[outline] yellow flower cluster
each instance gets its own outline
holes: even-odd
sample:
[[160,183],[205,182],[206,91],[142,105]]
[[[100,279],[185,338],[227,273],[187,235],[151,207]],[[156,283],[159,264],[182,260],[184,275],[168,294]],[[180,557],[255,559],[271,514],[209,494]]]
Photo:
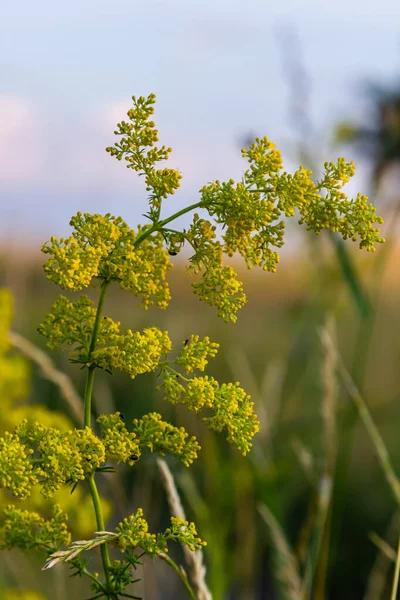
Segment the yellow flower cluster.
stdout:
[[158,548],[156,535],[148,532],[149,527],[148,523],[143,516],[143,511],[140,507],[136,512],[137,513],[131,515],[118,524],[115,532],[119,534],[118,541],[118,545],[122,553],[128,549],[134,549],[140,547],[145,553],[154,555],[158,552],[165,552],[165,547]]
[[[75,348],[69,357],[75,361],[85,363],[88,359],[90,341],[91,335],[94,325],[96,312],[93,306],[93,302],[86,295],[82,295],[77,301],[73,302],[69,301],[65,296],[60,295],[53,304],[51,311],[46,317],[43,323],[39,326],[38,331],[47,338],[47,346],[52,349],[63,349],[64,345]],[[106,336],[109,338],[116,334],[118,330],[118,325],[106,320],[102,321],[99,333],[100,343]]]
[[221,268],[219,267],[213,268],[211,267],[205,271],[200,281],[193,284],[193,288],[196,295],[208,304],[217,308],[218,315],[225,321],[236,322],[237,318],[236,313],[242,308],[246,301],[246,297],[243,291],[243,284],[237,279],[237,275],[233,268],[229,266],[225,266]]
[[[120,283],[120,287],[142,298],[141,305],[146,309],[155,303],[159,309],[167,308],[171,299],[169,284],[165,281],[167,273],[172,267],[168,252],[164,247],[164,238],[160,233],[145,238],[138,246],[135,242],[124,241],[123,251],[115,258],[115,276]],[[146,229],[138,227],[138,236]]]
[[190,263],[187,271],[197,274],[201,273],[201,279],[192,284],[194,292],[201,300],[217,308],[219,316],[226,321],[235,322],[237,318],[236,313],[246,303],[246,297],[243,291],[243,285],[237,278],[237,274],[232,267],[223,265],[223,248],[221,244],[216,238],[216,227],[206,220],[201,218],[195,212],[192,224],[179,241],[177,234],[173,234],[173,244],[182,243],[186,240],[191,245],[195,252],[190,258]]
[[25,500],[31,495],[35,486],[40,485],[42,495],[46,498],[50,498],[66,483],[75,484],[88,478],[106,462],[106,456],[119,462],[125,462],[132,466],[140,457],[144,449],[163,455],[167,453],[176,455],[187,467],[195,460],[200,447],[194,437],[189,438],[184,428],[177,428],[166,422],[156,413],[151,413],[133,421],[133,431],[129,433],[119,412],[111,415],[101,415],[98,419],[102,433],[102,439],[98,438],[89,427],[62,432],[38,423],[29,424],[26,420],[16,427],[15,434],[5,433],[4,438],[0,438],[0,488],[8,488],[16,497]]
[[99,275],[104,262],[115,247],[122,233],[121,229],[128,226],[121,220],[108,214],[104,216],[78,213],[70,222],[70,226],[74,227],[74,231],[70,237],[59,239],[53,236],[49,241],[42,246],[42,252],[50,256],[44,267],[47,278],[64,289],[79,290],[90,285],[92,278]]
[[[105,460],[105,448],[100,439],[95,436],[91,429],[87,427],[82,430],[73,430],[63,433],[56,429],[46,427],[36,422],[30,426],[25,419],[16,429],[16,437],[27,445],[31,446],[30,452],[35,454],[34,471],[35,478],[39,481],[42,488],[42,494],[46,497],[50,497],[66,482],[76,483],[83,480],[97,469]],[[25,461],[28,466],[29,461]]]
[[138,98],[132,96],[133,106],[128,112],[129,123],[125,121],[118,123],[115,134],[121,136],[121,140],[112,147],[107,147],[106,151],[119,160],[125,159],[128,167],[145,176],[146,188],[150,193],[150,205],[157,215],[161,205],[162,199],[172,194],[179,188],[181,175],[177,170],[167,168],[161,169],[155,169],[155,164],[160,161],[167,160],[173,149],[163,146],[158,148],[153,145],[159,140],[154,121],[149,120],[154,111],[155,95],[151,94],[146,98],[142,96]]
[[170,539],[187,546],[192,551],[203,548],[207,543],[199,538],[195,524],[193,522],[189,522],[179,517],[171,517],[171,527],[166,530],[164,534],[167,539]]
[[100,425],[102,433],[102,440],[105,446],[107,456],[119,462],[125,462],[132,465],[139,459],[143,451],[147,450],[164,455],[168,453],[177,456],[188,467],[197,457],[197,453],[200,448],[194,436],[187,440],[188,435],[184,428],[177,428],[162,420],[161,416],[156,413],[151,413],[133,421],[133,431],[129,433],[121,415],[118,411],[116,414],[102,415],[96,420]]
[[188,438],[188,434],[183,427],[178,428],[163,420],[161,416],[157,413],[153,412],[133,421],[134,426],[133,430],[139,441],[139,447],[142,451],[147,449],[154,453],[158,453],[163,456],[167,453],[177,456],[182,463],[187,467],[191,465],[197,457],[200,447],[195,437]]
[[252,236],[257,234],[259,238],[268,236],[268,242],[272,245],[278,247],[283,246],[283,233],[279,227],[273,227],[272,223],[280,217],[280,212],[272,199],[263,198],[261,193],[257,191],[253,192],[243,183],[235,183],[232,179],[224,183],[219,181],[213,182],[202,188],[201,192],[203,201],[207,208],[210,215],[214,217],[217,222],[226,225],[226,231],[223,236],[224,242],[223,251],[231,257],[236,251],[242,254],[249,266],[261,264],[250,259],[251,251],[255,245]]
[[353,201],[348,200],[345,194],[341,191],[343,186],[354,173],[355,168],[354,163],[347,163],[342,157],[335,163],[325,163],[325,172],[320,182],[316,183],[311,179],[312,173],[301,166],[293,175],[281,171],[282,165],[281,155],[267,138],[257,138],[254,144],[247,150],[242,150],[242,155],[248,159],[250,167],[244,174],[242,183],[235,184],[233,180],[223,183],[217,181],[209,184],[201,189],[202,203],[218,223],[226,227],[223,237],[223,251],[231,256],[237,251],[243,256],[248,267],[261,266],[266,270],[275,271],[280,256],[272,249],[282,247],[285,226],[281,216],[293,217],[298,209],[301,218],[299,223],[305,223],[307,228],[318,233],[324,228],[328,228],[335,232],[340,232],[344,238],[359,239],[360,247],[372,251],[376,244],[384,241],[374,224],[383,222],[365,196],[359,196]]
[[85,479],[93,473],[105,462],[106,452],[104,443],[95,435],[90,427],[86,426],[85,428],[80,430],[78,429],[68,432],[69,438],[71,442],[77,449],[81,457]]
[[[339,232],[344,239],[351,239],[355,242],[359,240],[359,247],[368,251],[375,251],[375,244],[385,242],[384,238],[378,236],[379,230],[374,227],[374,223],[383,224],[383,219],[376,215],[376,208],[371,204],[366,196],[358,193],[354,200],[350,201],[342,190],[345,184],[355,172],[355,163],[347,163],[343,158],[338,160],[337,164],[331,163],[325,163],[325,172],[323,178],[312,188],[313,183],[310,179],[311,172],[304,171],[304,178],[308,178],[310,187],[313,191],[308,195],[314,200],[304,204],[300,211],[301,216],[300,223],[305,223],[307,228],[314,231],[318,234],[323,228],[327,228],[334,232]],[[321,196],[321,191],[325,191],[325,195]]]
[[158,367],[162,356],[166,354],[171,350],[172,344],[167,332],[163,332],[155,327],[143,329],[143,332],[133,332],[129,329],[125,335],[118,335],[111,343],[112,345],[100,348],[92,353],[92,360],[101,368],[111,371],[117,369],[128,373],[132,379],[141,374],[153,371]]
[[208,337],[202,339],[197,335],[193,335],[184,342],[181,353],[172,361],[166,361],[160,365],[164,377],[159,389],[163,390],[165,398],[172,404],[185,404],[188,409],[197,413],[203,409],[211,409],[213,415],[209,417],[203,417],[203,421],[213,430],[219,432],[223,430],[227,431],[227,440],[236,446],[244,456],[251,448],[251,441],[259,429],[259,423],[254,410],[254,403],[250,401],[250,396],[241,388],[239,383],[220,384],[213,377],[205,376],[188,378],[171,366],[175,364],[181,366],[187,374],[192,373],[196,370],[203,371],[208,363],[208,359],[216,356],[219,345],[210,341]]
[[189,339],[184,342],[180,355],[174,361],[185,369],[186,373],[190,373],[197,369],[197,370],[204,371],[208,363],[208,357],[212,358],[216,356],[219,347],[219,343],[211,342],[209,337],[205,336],[201,341],[199,335],[191,335]]
[[235,445],[244,456],[251,450],[251,441],[255,435],[259,430],[259,422],[254,411],[254,403],[250,401],[250,397],[240,386],[239,382],[225,384],[219,385],[214,388],[213,413],[212,417],[206,417],[202,419],[212,430],[219,432],[223,430],[227,430],[227,441]]
[[134,432],[129,433],[126,427],[121,413],[118,412],[114,414],[100,415],[97,420],[101,428],[102,440],[105,447],[107,456],[112,459],[116,460],[118,463],[125,462],[132,466],[139,458],[141,454],[139,443]]
[[13,506],[9,506],[4,510],[0,523],[0,548],[5,549],[19,548],[23,550],[28,549],[43,549],[56,548],[62,545],[70,543],[70,535],[66,524],[67,516],[62,510],[59,505],[55,504],[53,508],[53,517],[48,520],[43,519],[38,513],[19,509]]
[[242,149],[242,156],[248,160],[249,164],[249,168],[246,172],[244,177],[246,185],[261,188],[265,184],[265,180],[280,172],[283,166],[281,153],[276,148],[275,144],[265,136],[262,138],[257,137],[252,145],[247,149]]
[[[218,315],[226,321],[236,322],[236,312],[246,303],[246,297],[243,291],[243,284],[237,279],[237,275],[232,267],[223,266],[223,248],[221,244],[216,238],[216,227],[206,220],[201,218],[195,212],[193,221],[188,230],[183,233],[180,240],[176,233],[172,235],[174,244],[182,244],[186,241],[193,247],[194,253],[190,258],[190,263],[187,270],[192,273],[197,274],[201,273],[201,279],[192,284],[195,293],[201,300],[218,309]],[[167,236],[169,242],[172,241]]]
[[[239,382],[220,385],[213,377],[194,377],[190,379],[185,378],[167,366],[163,368],[165,373],[163,384],[159,387],[163,388],[165,399],[174,404],[185,404],[190,411],[198,412],[204,408],[210,408],[213,413],[211,417],[204,417],[203,421],[213,430],[219,432],[225,429],[228,433],[227,440],[238,448],[244,456],[250,451],[252,438],[259,430],[259,423],[254,410],[254,403],[250,401],[250,397],[240,386]],[[178,381],[177,377],[183,379],[185,386]]]
[[109,281],[117,281],[122,288],[142,298],[142,304],[146,309],[155,302],[159,308],[166,308],[170,300],[169,287],[165,280],[167,272],[172,266],[167,250],[163,246],[163,237],[158,233],[148,237],[137,247],[136,241],[146,228],[139,228],[137,232],[129,227],[120,217],[115,217],[108,214],[104,216],[97,214],[79,213],[69,221],[74,230],[69,238],[59,240],[54,237],[42,247],[42,251],[50,256],[44,267],[48,279],[64,289],[78,291],[89,286],[94,278]]
[[28,457],[32,454],[32,450],[21,444],[18,435],[5,432],[4,437],[0,437],[0,488],[8,488],[14,495],[23,500],[29,497],[32,487],[38,480],[33,472],[32,465]]
[[90,343],[96,315],[96,311],[93,307],[93,302],[84,294],[77,302],[71,302],[66,298],[60,295],[53,305],[52,309],[38,329],[40,333],[49,339],[47,345],[51,348],[61,348],[65,345],[74,347],[69,357],[71,361],[88,365],[92,364],[109,371],[116,369],[126,372],[133,378],[140,374],[150,372],[157,368],[162,356],[171,350],[172,344],[167,332],[163,332],[155,327],[145,329],[141,332],[134,332],[127,330],[126,334],[120,334],[120,324],[107,317],[101,319],[97,340],[97,349],[90,354]]
[[171,527],[167,528],[164,533],[160,533],[156,535],[148,532],[149,526],[143,515],[143,510],[139,508],[136,513],[130,516],[117,525],[116,530],[118,534],[118,545],[122,553],[128,549],[133,550],[136,548],[141,548],[145,554],[152,556],[162,553],[168,552],[168,542],[173,541],[181,544],[187,547],[192,551],[196,549],[201,549],[207,544],[198,537],[195,525],[186,521],[179,517],[171,517]]
[[[354,164],[339,158],[336,164],[325,162],[325,174],[317,184],[311,178],[312,173],[301,166],[293,175],[283,171],[281,154],[267,137],[259,138],[247,149],[241,150],[249,165],[240,183],[215,181],[200,189],[200,201],[195,206],[206,209],[213,221],[201,219],[196,215],[190,228],[181,232],[165,227],[160,218],[161,199],[176,189],[172,182],[163,188],[164,195],[153,184],[147,185],[153,192],[148,216],[153,223],[152,231],[161,231],[172,254],[178,253],[187,242],[195,252],[190,258],[190,270],[201,275],[201,280],[193,285],[195,293],[204,301],[218,309],[218,313],[224,320],[234,322],[238,311],[247,300],[234,270],[223,266],[223,255],[241,254],[248,267],[259,266],[268,271],[275,272],[280,259],[277,251],[284,243],[285,224],[284,217],[293,217],[298,212],[301,223],[318,234],[324,227],[339,233],[346,239],[359,240],[360,247],[374,251],[376,243],[384,242],[374,224],[383,222],[365,196],[360,195],[354,200],[348,200],[341,187],[354,175]],[[125,158],[129,166],[148,178],[154,171],[154,160],[167,159],[170,149],[148,149],[159,139],[153,121],[149,122],[156,96],[152,94],[147,98],[133,99],[134,107],[128,112],[129,122],[120,123],[116,132],[123,137],[121,142],[106,149],[118,159]],[[224,230],[221,243],[215,239],[215,222]]]

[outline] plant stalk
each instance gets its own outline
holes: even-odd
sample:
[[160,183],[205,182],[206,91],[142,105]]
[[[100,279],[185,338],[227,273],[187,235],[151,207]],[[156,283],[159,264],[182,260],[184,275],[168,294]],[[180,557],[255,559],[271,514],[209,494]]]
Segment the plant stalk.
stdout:
[[[97,309],[94,325],[91,338],[87,360],[90,364],[92,354],[95,349],[100,326],[100,323],[105,297],[110,281],[103,281],[101,293]],[[85,388],[84,397],[84,426],[91,427],[91,404],[95,370],[95,365],[88,366],[88,371]]]
[[189,593],[191,600],[198,600],[188,580],[186,573],[165,553],[160,553],[159,557],[172,567],[176,572],[185,586]]
[[158,231],[166,225],[181,216],[197,208],[201,208],[203,205],[202,201],[193,204],[175,213],[169,217],[161,221],[154,223],[152,227],[144,231],[136,240],[134,244],[135,248],[139,246],[142,241],[143,241],[153,233],[156,231]]
[[[88,362],[91,362],[91,356],[96,347],[103,307],[106,293],[110,282],[104,280],[102,287],[91,338],[88,355]],[[91,365],[88,369],[84,397],[84,427],[91,427],[91,406],[95,369],[95,365]],[[98,531],[105,531],[104,519],[98,492],[93,473],[87,480],[93,503]],[[106,583],[107,595],[108,598],[116,599],[117,597],[112,591],[109,569],[111,565],[107,544],[102,544],[100,549]]]
[[[104,519],[97,487],[94,479],[94,475],[87,479],[96,516],[96,522],[98,531],[104,531],[105,529]],[[100,545],[101,556],[104,570],[107,592],[107,597],[113,598],[113,599],[118,597],[112,593],[112,589],[109,570],[111,563],[107,545],[106,543]]]

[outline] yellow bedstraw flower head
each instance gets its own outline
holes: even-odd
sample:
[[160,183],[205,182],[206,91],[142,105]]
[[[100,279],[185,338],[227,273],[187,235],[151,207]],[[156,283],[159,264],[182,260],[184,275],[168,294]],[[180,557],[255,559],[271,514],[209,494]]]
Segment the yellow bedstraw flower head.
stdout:
[[30,549],[43,550],[41,549],[56,548],[70,542],[70,536],[66,524],[67,516],[58,504],[53,505],[53,517],[48,520],[43,519],[38,513],[9,506],[4,510],[0,522],[0,548],[5,549],[19,548],[23,550]]
[[9,489],[14,495],[22,500],[28,499],[32,488],[37,482],[37,478],[33,471],[33,467],[29,458],[33,451],[23,444],[22,444],[18,435],[5,432],[4,437],[0,437],[0,487]]
[[168,168],[160,169],[155,168],[156,163],[167,160],[173,149],[164,146],[158,147],[154,145],[158,140],[158,131],[150,117],[154,113],[155,95],[151,94],[146,98],[132,96],[133,106],[127,113],[129,122],[123,121],[118,123],[115,134],[120,136],[120,141],[115,143],[113,147],[106,148],[107,152],[119,160],[125,159],[128,168],[135,170],[140,175],[145,176],[146,190],[150,192],[149,202],[151,209],[156,211],[160,208],[162,199],[172,195],[179,188],[181,175],[177,170]]
[[190,373],[195,370],[204,371],[208,363],[208,357],[212,358],[216,356],[219,347],[219,343],[211,342],[209,336],[205,336],[201,341],[198,335],[192,335],[184,342],[180,355],[176,358],[176,363],[184,367],[186,373]]
[[193,335],[185,341],[181,352],[174,361],[167,361],[162,364],[163,381],[159,388],[163,390],[165,399],[174,404],[183,404],[190,410],[197,413],[204,409],[210,411],[212,416],[204,416],[203,421],[213,430],[219,432],[223,430],[227,431],[227,440],[238,448],[243,455],[250,451],[252,439],[259,429],[259,422],[254,411],[254,403],[250,401],[250,397],[240,386],[239,382],[220,385],[214,377],[194,375],[188,378],[174,368],[173,364],[183,368],[187,374],[197,371],[204,371],[210,357],[215,357],[218,350],[218,344],[212,343],[208,337],[202,339],[198,336]]
[[106,453],[109,458],[117,461],[117,463],[126,462],[131,465],[135,464],[141,455],[141,451],[139,447],[139,441],[133,431],[129,433],[119,412],[114,414],[100,415],[97,420],[100,426],[102,435],[102,441],[105,447]]
[[40,333],[48,339],[47,345],[51,348],[62,349],[65,345],[74,348],[70,354],[70,361],[85,364],[91,363],[101,368],[110,371],[117,369],[128,373],[133,378],[140,374],[150,372],[157,368],[162,356],[171,350],[172,344],[167,332],[163,332],[155,327],[146,328],[141,332],[134,332],[127,330],[126,334],[120,334],[120,324],[107,317],[103,317],[100,323],[97,340],[96,350],[90,353],[90,342],[96,316],[96,311],[91,300],[83,294],[77,302],[71,302],[63,296],[59,297],[53,305],[52,309],[38,329]]
[[16,437],[30,447],[30,453],[35,456],[33,473],[41,485],[42,493],[45,497],[52,497],[57,490],[65,483],[76,483],[83,480],[94,472],[105,460],[105,447],[101,440],[95,436],[91,429],[86,427],[82,430],[77,429],[63,432],[53,428],[43,426],[37,422],[29,424],[24,420],[16,429]]
[[161,416],[157,413],[153,412],[133,421],[134,426],[133,430],[139,441],[139,447],[142,451],[146,449],[154,453],[158,453],[163,456],[167,453],[177,456],[182,463],[187,467],[191,465],[197,457],[200,447],[195,437],[190,437],[183,427],[178,428],[163,420]]
[[69,221],[74,230],[70,238],[58,240],[54,237],[42,247],[42,251],[50,256],[44,267],[47,279],[67,290],[79,291],[89,286],[94,278],[106,281],[118,281],[122,289],[130,291],[135,295],[142,298],[142,305],[146,308],[156,303],[159,308],[166,308],[170,299],[169,287],[165,280],[167,272],[172,266],[168,252],[163,246],[163,237],[158,233],[148,237],[137,247],[136,240],[145,228],[139,228],[137,232],[131,229],[121,218],[107,214],[103,216],[98,214],[79,213]]
[[195,525],[186,521],[179,517],[171,517],[171,527],[167,528],[164,533],[152,534],[148,532],[149,526],[143,515],[143,510],[139,508],[136,513],[125,519],[117,525],[116,530],[118,537],[118,544],[121,551],[123,552],[129,549],[141,548],[146,555],[153,556],[162,553],[168,552],[168,542],[173,541],[188,547],[189,550],[201,549],[207,544],[198,537]]
[[92,358],[99,367],[110,370],[118,369],[129,374],[132,379],[141,374],[153,371],[158,367],[162,357],[171,350],[172,344],[167,332],[163,332],[154,326],[143,330],[143,332],[133,332],[129,329],[125,335],[120,335],[115,338],[113,345],[106,346],[97,350],[92,353]]

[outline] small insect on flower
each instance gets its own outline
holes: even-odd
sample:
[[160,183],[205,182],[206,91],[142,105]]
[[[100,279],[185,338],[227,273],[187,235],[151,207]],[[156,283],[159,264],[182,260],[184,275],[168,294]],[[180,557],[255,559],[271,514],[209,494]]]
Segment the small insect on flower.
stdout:
[[129,456],[129,460],[137,462],[135,461],[139,460],[139,457],[136,455],[133,454]]
[[179,253],[176,251],[171,249],[169,250],[168,251],[169,255],[174,256],[175,256]]

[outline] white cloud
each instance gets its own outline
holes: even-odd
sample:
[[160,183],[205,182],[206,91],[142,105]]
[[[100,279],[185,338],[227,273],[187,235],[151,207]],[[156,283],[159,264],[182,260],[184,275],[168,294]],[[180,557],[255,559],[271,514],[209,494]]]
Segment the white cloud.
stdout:
[[5,183],[20,182],[30,182],[36,180],[40,175],[44,167],[45,155],[43,144],[43,131],[40,126],[40,117],[34,107],[22,97],[2,94],[0,98],[0,181]]

